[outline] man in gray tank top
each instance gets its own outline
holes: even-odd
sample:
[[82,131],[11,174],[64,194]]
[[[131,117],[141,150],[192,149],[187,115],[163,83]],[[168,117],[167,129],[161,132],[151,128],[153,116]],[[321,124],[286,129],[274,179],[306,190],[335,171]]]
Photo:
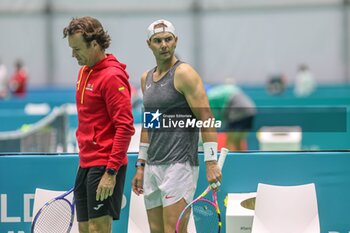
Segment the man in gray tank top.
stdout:
[[[151,232],[160,232],[171,233],[175,232],[176,222],[182,210],[193,198],[195,192],[198,176],[198,140],[200,128],[203,142],[207,179],[214,188],[220,186],[222,175],[217,163],[217,133],[212,124],[207,127],[199,127],[193,122],[199,121],[203,122],[213,120],[213,116],[209,106],[203,83],[197,72],[189,65],[178,60],[174,54],[178,39],[173,24],[166,20],[157,20],[147,28],[148,36],[147,44],[154,54],[157,66],[143,74],[141,78],[141,85],[143,93],[144,109],[144,123],[141,134],[139,155],[136,165],[136,172],[132,182],[133,191],[138,195],[143,193]],[[182,232],[186,232],[188,219],[180,227]]]

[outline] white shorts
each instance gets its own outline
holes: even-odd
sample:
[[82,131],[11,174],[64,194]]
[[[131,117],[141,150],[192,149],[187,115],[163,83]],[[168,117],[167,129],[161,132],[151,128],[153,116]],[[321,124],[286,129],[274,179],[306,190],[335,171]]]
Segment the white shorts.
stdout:
[[150,209],[161,206],[165,207],[174,204],[183,198],[188,203],[192,201],[194,196],[197,184],[199,172],[199,166],[191,166],[188,161],[185,163],[179,163],[168,165],[146,165],[144,173],[144,197],[146,209]]

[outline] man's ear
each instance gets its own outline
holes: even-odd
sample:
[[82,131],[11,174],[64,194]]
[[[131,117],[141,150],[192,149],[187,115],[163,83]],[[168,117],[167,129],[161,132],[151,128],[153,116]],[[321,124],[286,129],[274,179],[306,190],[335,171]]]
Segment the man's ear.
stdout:
[[174,48],[176,48],[178,40],[178,37],[175,37],[175,44]]
[[147,40],[146,41],[149,48],[150,46],[150,39],[149,39]]
[[91,45],[94,47],[96,47],[98,44],[96,40],[92,40],[94,41],[91,41]]

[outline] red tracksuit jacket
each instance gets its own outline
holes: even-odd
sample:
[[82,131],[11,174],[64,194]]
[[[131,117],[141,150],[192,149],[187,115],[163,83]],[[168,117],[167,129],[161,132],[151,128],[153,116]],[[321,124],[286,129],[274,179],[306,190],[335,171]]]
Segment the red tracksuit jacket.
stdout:
[[123,165],[127,164],[127,152],[131,138],[134,133],[132,110],[130,98],[130,86],[128,80],[128,75],[125,70],[126,66],[118,61],[113,55],[108,54],[106,58],[97,63],[93,67],[83,66],[80,70],[78,78],[76,93],[76,101],[78,116],[78,127],[76,133],[79,148],[80,166],[84,168],[95,166],[107,166],[107,168],[113,168],[117,170]]

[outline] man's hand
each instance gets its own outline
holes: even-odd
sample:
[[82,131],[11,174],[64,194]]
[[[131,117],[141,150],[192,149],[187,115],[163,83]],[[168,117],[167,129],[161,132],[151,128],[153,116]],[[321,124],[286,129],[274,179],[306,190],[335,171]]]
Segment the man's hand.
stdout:
[[105,200],[110,196],[112,196],[116,182],[116,175],[110,175],[106,172],[105,172],[101,179],[96,192],[96,199],[97,201],[101,201]]
[[144,171],[144,167],[138,167],[136,170],[136,172],[134,178],[132,180],[132,189],[136,195],[144,194],[143,193],[143,185]]
[[218,165],[217,166],[217,161],[207,161],[206,163],[205,161],[206,167],[206,174],[209,185],[215,190],[218,189],[221,183],[222,178],[222,174],[220,169]]

